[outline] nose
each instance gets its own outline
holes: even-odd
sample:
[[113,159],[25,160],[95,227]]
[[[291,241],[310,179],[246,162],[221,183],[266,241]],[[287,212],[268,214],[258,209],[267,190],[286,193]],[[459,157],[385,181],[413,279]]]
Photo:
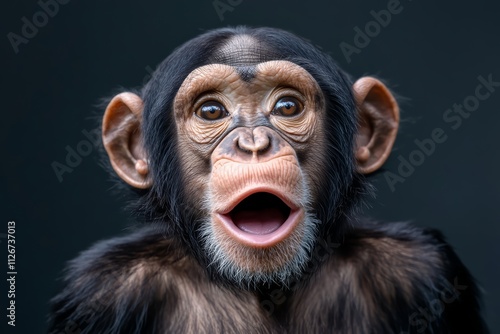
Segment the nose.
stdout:
[[247,154],[254,156],[264,155],[271,148],[273,135],[269,132],[271,131],[266,127],[258,127],[253,129],[249,129],[245,131],[240,132],[235,141],[236,148],[240,153]]
[[253,128],[247,127],[237,127],[224,138],[215,149],[211,156],[212,164],[221,159],[226,159],[241,163],[250,163],[265,162],[281,156],[291,155],[295,157],[295,151],[276,131],[269,127],[265,126],[258,126]]

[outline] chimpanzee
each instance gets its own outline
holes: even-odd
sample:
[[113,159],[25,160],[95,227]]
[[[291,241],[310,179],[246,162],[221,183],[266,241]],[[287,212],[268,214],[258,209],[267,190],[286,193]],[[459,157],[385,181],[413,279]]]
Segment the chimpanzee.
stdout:
[[133,215],[142,223],[127,235],[98,243],[69,263],[63,291],[53,299],[50,333],[487,333],[487,329],[481,317],[478,288],[470,274],[438,231],[400,223],[382,223],[362,218],[358,210],[371,189],[364,177],[380,168],[389,155],[398,131],[399,105],[387,87],[375,77],[363,77],[354,81],[327,55],[307,41],[280,29],[238,27],[212,30],[185,43],[162,62],[142,90],[119,93],[107,105],[102,124],[103,147],[124,191],[131,191]]

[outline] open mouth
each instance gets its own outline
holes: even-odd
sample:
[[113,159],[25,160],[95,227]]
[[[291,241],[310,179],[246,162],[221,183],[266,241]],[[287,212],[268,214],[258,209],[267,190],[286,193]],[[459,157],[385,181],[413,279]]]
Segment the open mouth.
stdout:
[[255,192],[245,196],[235,205],[233,209],[224,214],[216,214],[217,218],[231,235],[242,242],[250,246],[257,247],[268,247],[276,244],[287,238],[297,225],[303,215],[302,209],[293,209],[279,197],[273,194],[266,192]]
[[248,233],[258,235],[263,235],[271,233],[275,231],[284,224],[290,214],[291,210],[281,199],[274,195],[269,193],[260,192],[251,195],[247,197],[236,206],[229,214],[230,217],[234,225],[241,230]]

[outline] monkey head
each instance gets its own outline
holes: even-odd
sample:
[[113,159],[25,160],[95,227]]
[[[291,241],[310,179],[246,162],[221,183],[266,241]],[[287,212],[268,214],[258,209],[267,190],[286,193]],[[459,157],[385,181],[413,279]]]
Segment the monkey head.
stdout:
[[307,42],[291,34],[268,28],[252,29],[241,28],[233,30],[210,32],[187,43],[177,50],[160,65],[150,81],[140,93],[125,92],[114,97],[107,107],[103,122],[103,142],[113,168],[125,183],[138,190],[137,206],[146,219],[155,221],[165,228],[167,237],[177,237],[196,257],[211,275],[242,286],[253,286],[265,283],[287,284],[291,278],[301,275],[320,239],[341,240],[350,216],[365,188],[363,174],[371,173],[380,167],[388,157],[397,133],[399,112],[395,99],[380,81],[371,77],[362,77],[353,84],[332,60]]

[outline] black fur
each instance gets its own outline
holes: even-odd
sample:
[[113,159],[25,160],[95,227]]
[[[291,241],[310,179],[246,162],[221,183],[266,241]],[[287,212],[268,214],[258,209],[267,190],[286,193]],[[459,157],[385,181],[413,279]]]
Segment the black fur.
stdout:
[[[191,259],[187,251],[178,241],[165,239],[157,227],[145,227],[128,236],[100,242],[71,262],[65,280],[68,287],[55,298],[50,333],[141,333],[325,333],[329,332],[346,333],[488,333],[481,318],[476,284],[450,246],[446,244],[439,232],[419,229],[405,224],[379,224],[362,222],[346,235],[345,242],[335,246],[334,252],[321,262],[321,269],[296,285],[293,290],[269,289],[260,295],[241,290],[227,289],[212,282],[201,266]],[[143,265],[144,275],[137,275],[134,269],[139,262]],[[404,296],[405,286],[411,287],[411,294]],[[411,256],[405,259],[404,250],[411,250]],[[209,306],[201,309],[196,307],[198,303]]]
[[[306,41],[290,33],[276,29],[236,27],[210,31],[184,44],[162,62],[140,94],[145,102],[142,129],[154,185],[150,190],[135,191],[134,210],[138,220],[149,224],[128,236],[99,243],[70,263],[65,280],[66,288],[54,299],[50,333],[274,333],[322,333],[334,331],[340,333],[487,333],[480,316],[477,288],[469,273],[439,233],[414,228],[404,224],[381,225],[354,220],[363,195],[370,192],[370,188],[355,170],[353,151],[357,122],[351,80],[331,58]],[[263,287],[257,291],[239,290],[219,280],[201,249],[197,223],[201,214],[183,191],[182,172],[180,168],[172,106],[176,93],[186,76],[197,67],[212,63],[222,63],[241,67],[242,78],[252,80],[252,65],[269,60],[288,60],[305,68],[317,81],[327,101],[325,127],[327,151],[324,180],[319,189],[315,212],[321,222],[318,245],[313,253],[326,255],[319,258],[312,256],[308,271],[290,290],[283,287]],[[235,55],[224,50],[231,37],[249,35],[259,43],[248,52]],[[443,305],[444,311],[429,315],[423,312],[439,302],[443,291],[459,292],[456,298],[449,297]],[[300,163],[308,159],[306,153],[299,156]],[[455,291],[453,285],[468,288]],[[400,252],[392,253],[391,248],[399,248]]]

